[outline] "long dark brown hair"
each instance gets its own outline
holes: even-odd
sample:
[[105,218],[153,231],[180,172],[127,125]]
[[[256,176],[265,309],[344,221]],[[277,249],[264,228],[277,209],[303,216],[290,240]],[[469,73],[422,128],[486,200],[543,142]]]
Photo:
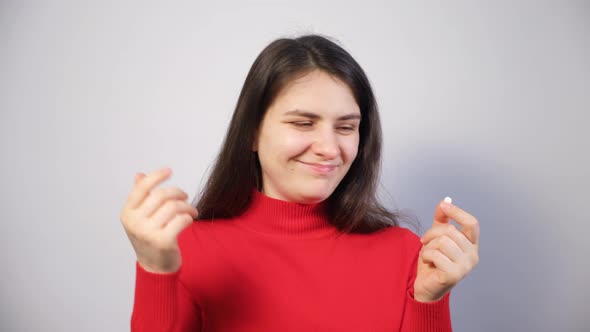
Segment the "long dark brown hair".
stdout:
[[254,62],[246,78],[220,152],[216,159],[207,182],[203,188],[196,206],[200,213],[199,219],[231,218],[240,215],[249,205],[254,188],[261,189],[261,170],[257,155],[252,149],[256,133],[266,111],[281,89],[289,82],[314,70],[321,70],[341,80],[349,86],[361,111],[360,134],[358,153],[348,172],[326,202],[327,211],[330,222],[343,232],[370,233],[391,226],[398,226],[401,214],[388,211],[378,200],[376,194],[381,164],[382,133],[376,101],[368,79],[360,66],[347,51],[326,37],[314,34],[293,38],[280,38],[270,43],[259,55]]

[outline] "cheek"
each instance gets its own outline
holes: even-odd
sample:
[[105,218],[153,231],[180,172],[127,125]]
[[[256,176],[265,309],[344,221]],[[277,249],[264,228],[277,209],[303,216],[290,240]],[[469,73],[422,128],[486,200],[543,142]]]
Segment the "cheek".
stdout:
[[[281,132],[271,136],[265,137],[264,146],[265,154],[269,160],[273,160],[273,162],[282,164],[291,162],[306,151],[309,145],[305,135],[301,133],[291,133]],[[291,170],[295,166],[290,166]]]
[[344,140],[344,142],[342,142],[342,152],[344,156],[345,160],[345,162],[350,164],[356,158],[358,151],[359,140],[358,136],[353,138]]
[[295,158],[305,153],[308,149],[310,145],[310,140],[306,137],[305,133],[292,133],[286,134],[285,132],[282,136],[277,138],[278,141],[280,141],[280,147],[283,152],[283,157],[289,159]]

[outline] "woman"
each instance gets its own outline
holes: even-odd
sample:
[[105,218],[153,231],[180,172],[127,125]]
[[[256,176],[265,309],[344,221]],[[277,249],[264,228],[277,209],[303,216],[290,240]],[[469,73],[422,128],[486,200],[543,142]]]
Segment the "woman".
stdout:
[[[139,174],[121,214],[121,220],[137,255],[135,300],[131,323],[133,331],[450,331],[449,292],[477,264],[479,228],[476,218],[445,200],[435,208],[433,227],[420,239],[407,229],[399,227],[399,215],[387,211],[375,198],[381,155],[381,130],[376,102],[368,80],[362,69],[345,50],[322,36],[309,35],[294,39],[279,39],[268,45],[256,59],[245,81],[224,143],[208,181],[195,208],[187,202],[187,194],[177,188],[155,188],[171,176],[171,169],[163,168],[147,175]],[[462,226],[460,231],[450,223],[451,218]]]

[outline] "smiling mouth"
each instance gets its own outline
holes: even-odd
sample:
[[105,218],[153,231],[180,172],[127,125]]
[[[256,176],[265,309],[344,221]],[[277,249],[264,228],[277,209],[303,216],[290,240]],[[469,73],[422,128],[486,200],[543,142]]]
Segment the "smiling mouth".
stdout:
[[339,165],[326,165],[322,164],[312,163],[300,162],[307,166],[312,170],[317,173],[322,174],[329,174],[333,172],[338,166]]

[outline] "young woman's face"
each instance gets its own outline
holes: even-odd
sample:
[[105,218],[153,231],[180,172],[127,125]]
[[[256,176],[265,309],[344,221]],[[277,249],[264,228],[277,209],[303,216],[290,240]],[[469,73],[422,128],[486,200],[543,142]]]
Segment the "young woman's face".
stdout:
[[279,93],[267,111],[258,130],[253,149],[257,150],[262,170],[263,193],[270,197],[287,201],[302,203],[318,203],[329,197],[346,174],[357,155],[359,139],[360,110],[349,87],[344,83],[322,71],[315,70],[289,83]]

